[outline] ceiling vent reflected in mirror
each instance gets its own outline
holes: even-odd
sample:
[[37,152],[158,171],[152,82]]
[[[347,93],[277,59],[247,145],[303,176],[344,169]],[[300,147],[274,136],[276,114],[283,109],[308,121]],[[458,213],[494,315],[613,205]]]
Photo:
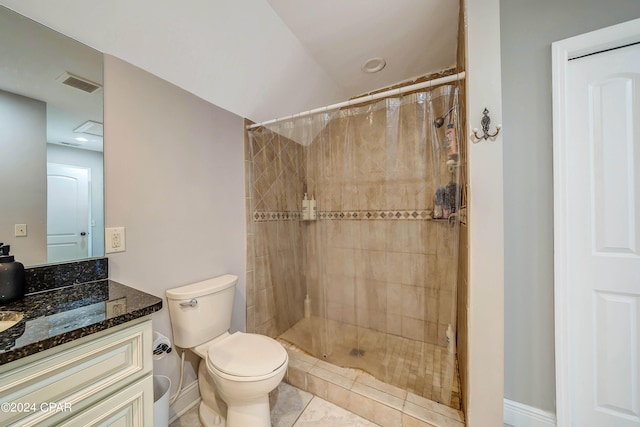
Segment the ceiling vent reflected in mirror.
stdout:
[[70,73],[66,72],[56,79],[57,80],[64,84],[83,91],[89,93],[93,93],[101,89],[103,87],[96,83],[89,80]]
[[103,125],[104,124],[89,120],[83,124],[73,130],[74,132],[78,133],[82,133],[103,137]]

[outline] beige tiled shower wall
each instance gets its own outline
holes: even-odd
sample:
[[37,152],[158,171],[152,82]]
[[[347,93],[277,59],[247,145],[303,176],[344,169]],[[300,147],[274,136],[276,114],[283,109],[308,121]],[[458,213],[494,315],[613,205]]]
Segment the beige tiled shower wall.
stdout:
[[[307,252],[314,255],[307,258],[308,286],[312,299],[313,312],[330,319],[434,344],[445,345],[448,324],[455,324],[455,284],[457,256],[457,229],[444,222],[424,219],[387,220],[324,220],[306,224],[308,231]],[[371,212],[388,211],[424,212],[433,209],[433,195],[437,186],[447,184],[451,178],[442,158],[433,163],[431,138],[424,138],[416,121],[420,117],[413,103],[400,106],[397,131],[389,132],[387,109],[381,108],[354,118],[344,117],[332,120],[325,129],[324,138],[319,138],[307,148],[307,181],[309,191],[316,196],[319,211],[345,212],[356,211],[361,215]],[[436,103],[435,118],[445,111],[442,103]],[[445,128],[440,128],[437,137],[442,141]],[[327,292],[319,291],[319,282]]]
[[[248,227],[249,275],[253,282],[247,284],[247,318],[248,330],[274,336],[281,333],[302,317],[304,296],[308,289],[312,302],[312,314],[434,344],[445,345],[448,324],[455,324],[458,230],[445,221],[434,221],[422,216],[416,219],[340,219],[309,221],[279,217],[274,220],[263,220],[261,213],[299,212],[301,198],[305,191],[316,196],[318,212],[387,212],[404,211],[421,213],[430,212],[436,187],[448,183],[451,178],[442,158],[433,163],[430,139],[416,131],[416,107],[410,104],[400,106],[398,133],[388,134],[386,109],[382,108],[356,118],[331,120],[322,134],[310,146],[302,146],[268,131],[246,144],[247,177],[249,181],[247,210],[251,218]],[[436,103],[435,118],[446,111],[443,103]],[[444,127],[438,131],[439,142],[444,138]]]
[[260,134],[253,138],[245,136],[245,172],[247,196],[247,331],[273,336],[277,336],[302,318],[305,289],[304,262],[305,257],[301,224],[296,218],[276,221],[256,221],[254,213],[277,212],[297,213],[299,209],[299,198],[303,191],[305,162],[303,160],[304,150],[302,146],[278,135],[264,130],[259,130]]
[[[321,137],[316,139],[306,150],[307,172],[306,179],[309,193],[314,194],[318,201],[318,209],[324,211],[419,210],[432,209],[436,183],[445,184],[451,179],[443,161],[435,163],[440,172],[435,174],[432,161],[432,147],[415,123],[417,114],[415,104],[407,104],[399,107],[397,132],[387,130],[387,120],[395,120],[396,116],[387,119],[387,110],[383,108],[355,117],[336,118],[329,122]],[[437,132],[441,142],[444,135],[444,127]]]
[[304,258],[302,227],[300,221],[274,221],[255,223],[255,247],[255,262],[256,266],[254,283],[255,301],[255,332],[274,337],[280,334],[292,326],[303,317],[303,303],[305,295]]
[[[456,315],[454,305],[456,262],[454,247],[456,230],[444,222],[412,220],[333,221],[329,220],[310,224],[309,228],[320,227],[323,231],[318,233],[312,231],[311,235],[323,240],[322,257],[309,257],[307,267],[311,292],[313,313],[330,319],[433,344],[446,345],[446,331]],[[320,292],[317,286],[319,280],[323,281],[327,293]]]

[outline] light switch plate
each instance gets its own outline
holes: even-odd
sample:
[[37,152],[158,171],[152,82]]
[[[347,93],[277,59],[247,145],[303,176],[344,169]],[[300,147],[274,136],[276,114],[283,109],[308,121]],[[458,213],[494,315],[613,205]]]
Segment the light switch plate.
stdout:
[[110,253],[123,252],[126,250],[125,227],[113,227],[111,228],[105,228],[105,253]]
[[27,236],[27,225],[25,224],[15,224],[15,237],[23,237]]

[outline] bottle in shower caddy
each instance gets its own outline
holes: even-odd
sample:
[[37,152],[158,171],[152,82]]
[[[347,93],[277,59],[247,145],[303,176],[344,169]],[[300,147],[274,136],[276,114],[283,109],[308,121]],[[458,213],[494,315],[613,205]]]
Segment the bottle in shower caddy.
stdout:
[[304,317],[306,318],[310,318],[311,316],[311,302],[310,298],[308,294],[306,294],[304,301]]
[[309,220],[310,218],[310,201],[308,198],[307,193],[304,193],[304,196],[302,202],[302,220]]
[[447,156],[449,160],[457,161],[458,157],[458,143],[457,139],[456,130],[453,123],[448,123],[445,134],[445,143],[447,151]]
[[310,201],[309,199],[309,219],[312,220],[316,220],[317,218],[317,205],[316,200],[312,194]]

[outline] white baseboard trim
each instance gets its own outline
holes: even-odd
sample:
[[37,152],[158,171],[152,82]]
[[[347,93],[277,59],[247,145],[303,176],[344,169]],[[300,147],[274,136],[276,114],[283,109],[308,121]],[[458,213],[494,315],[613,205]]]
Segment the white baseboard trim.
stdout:
[[169,423],[173,422],[200,402],[200,398],[198,381],[197,379],[182,389],[180,395],[170,407],[169,414],[170,418]]
[[557,423],[555,414],[517,402],[508,399],[504,399],[504,423],[514,427],[555,427]]

